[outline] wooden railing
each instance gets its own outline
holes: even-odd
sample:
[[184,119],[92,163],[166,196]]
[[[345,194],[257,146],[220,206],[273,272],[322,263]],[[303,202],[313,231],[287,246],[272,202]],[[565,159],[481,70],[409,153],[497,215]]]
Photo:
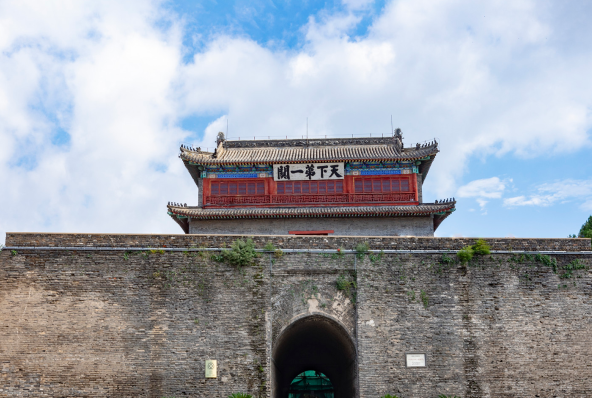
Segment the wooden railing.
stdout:
[[392,202],[415,202],[415,193],[379,193],[375,194],[344,194],[322,195],[275,195],[235,196],[205,196],[205,205],[215,205],[219,206],[236,205],[280,204],[317,204],[321,203],[326,204],[337,203],[335,204],[350,203]]
[[242,205],[265,204],[270,204],[270,195],[259,195],[257,196],[206,196],[205,205]]
[[348,203],[348,194],[334,194],[332,195],[271,195],[271,203],[285,204],[295,204],[318,203]]

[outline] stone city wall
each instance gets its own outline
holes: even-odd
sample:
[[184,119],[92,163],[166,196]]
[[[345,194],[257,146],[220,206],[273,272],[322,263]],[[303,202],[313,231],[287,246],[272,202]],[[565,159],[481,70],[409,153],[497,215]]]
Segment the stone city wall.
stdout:
[[[122,252],[20,251],[15,255],[5,249],[0,256],[0,359],[2,366],[0,381],[0,396],[5,397],[225,397],[238,390],[256,393],[265,388],[265,372],[259,370],[267,367],[266,320],[269,303],[269,283],[262,267],[249,267],[241,270],[198,256],[187,256],[180,252],[126,254]],[[205,380],[205,359],[218,359],[219,378]]]
[[[420,397],[431,398],[441,394],[469,397],[585,397],[592,391],[592,287],[590,239],[487,239],[493,250],[564,251],[547,255],[505,253],[477,256],[468,265],[457,262],[455,253],[362,253],[358,255],[334,253],[263,253],[254,266],[240,268],[216,260],[217,252],[162,251],[158,248],[227,247],[240,236],[170,235],[24,234],[9,233],[0,260],[0,397],[226,397],[233,392],[246,392],[258,396],[271,397],[270,359],[273,343],[293,321],[315,313],[338,322],[356,344],[358,355],[358,396],[366,398],[378,398],[389,392],[403,398]],[[269,242],[282,249],[352,249],[363,241],[375,250],[457,250],[476,240],[465,238],[410,238],[258,236],[253,239],[259,249]],[[426,352],[426,368],[405,368],[405,352]],[[218,379],[205,379],[205,359],[218,360]],[[336,283],[339,278],[357,283],[340,290]],[[17,246],[56,247],[52,250],[16,249]],[[109,248],[154,248],[150,250],[125,252]],[[57,247],[95,248],[104,250],[65,250]]]
[[[6,233],[6,246],[67,247],[136,247],[169,248],[210,247],[214,248],[227,247],[233,240],[251,238],[259,248],[269,242],[286,249],[354,249],[359,242],[367,242],[372,250],[458,250],[475,242],[477,238],[401,237],[345,236],[314,236],[268,235],[253,236],[243,235],[181,234],[175,235],[147,234],[96,234],[36,233]],[[591,252],[590,239],[558,238],[537,239],[525,238],[485,238],[493,250],[516,251],[564,251]]]
[[[592,360],[585,357],[592,354],[592,299],[591,256],[556,255],[548,256],[497,254],[479,257],[466,266],[453,261],[455,257],[439,254],[405,254],[385,256],[373,264],[367,261],[358,266],[358,340],[361,396],[379,397],[388,392],[403,397],[435,397],[441,394],[464,397],[583,397],[592,395]],[[405,368],[405,352],[426,353],[427,368]]]
[[335,235],[359,236],[372,232],[381,236],[433,236],[434,232],[433,217],[369,217],[347,218],[310,218],[262,219],[226,220],[191,220],[189,226],[189,233],[194,234],[209,232],[215,234],[239,234],[270,235],[287,234],[291,231],[316,231],[333,230]]

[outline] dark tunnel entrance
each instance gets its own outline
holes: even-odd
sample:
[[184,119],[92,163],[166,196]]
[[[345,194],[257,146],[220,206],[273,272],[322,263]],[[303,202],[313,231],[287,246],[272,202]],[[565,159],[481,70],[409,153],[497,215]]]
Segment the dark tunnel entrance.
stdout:
[[303,372],[313,370],[329,379],[333,388],[334,398],[355,398],[357,394],[357,358],[355,345],[345,329],[337,322],[327,317],[319,315],[312,315],[296,321],[284,330],[274,345],[273,354],[273,398],[289,398],[291,383]]

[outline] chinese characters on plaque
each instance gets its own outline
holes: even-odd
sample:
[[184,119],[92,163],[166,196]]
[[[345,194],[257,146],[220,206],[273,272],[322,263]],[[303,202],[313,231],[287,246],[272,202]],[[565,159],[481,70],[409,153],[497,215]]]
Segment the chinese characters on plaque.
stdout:
[[425,367],[426,365],[426,357],[425,353],[407,353],[406,356],[406,367]]
[[344,163],[320,163],[298,164],[273,164],[273,175],[275,181],[285,181],[294,180],[298,181],[303,180],[326,180],[343,179],[345,174],[344,169]]

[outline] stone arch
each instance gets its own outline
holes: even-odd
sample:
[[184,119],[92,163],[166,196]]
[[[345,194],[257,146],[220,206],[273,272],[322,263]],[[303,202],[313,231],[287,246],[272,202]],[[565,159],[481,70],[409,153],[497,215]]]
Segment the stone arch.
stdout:
[[326,375],[331,381],[335,389],[334,398],[352,398],[357,397],[358,362],[356,345],[350,335],[340,322],[324,314],[316,313],[298,318],[283,329],[272,346],[272,370],[273,398],[287,398],[291,381],[300,373],[307,370],[316,370]]

